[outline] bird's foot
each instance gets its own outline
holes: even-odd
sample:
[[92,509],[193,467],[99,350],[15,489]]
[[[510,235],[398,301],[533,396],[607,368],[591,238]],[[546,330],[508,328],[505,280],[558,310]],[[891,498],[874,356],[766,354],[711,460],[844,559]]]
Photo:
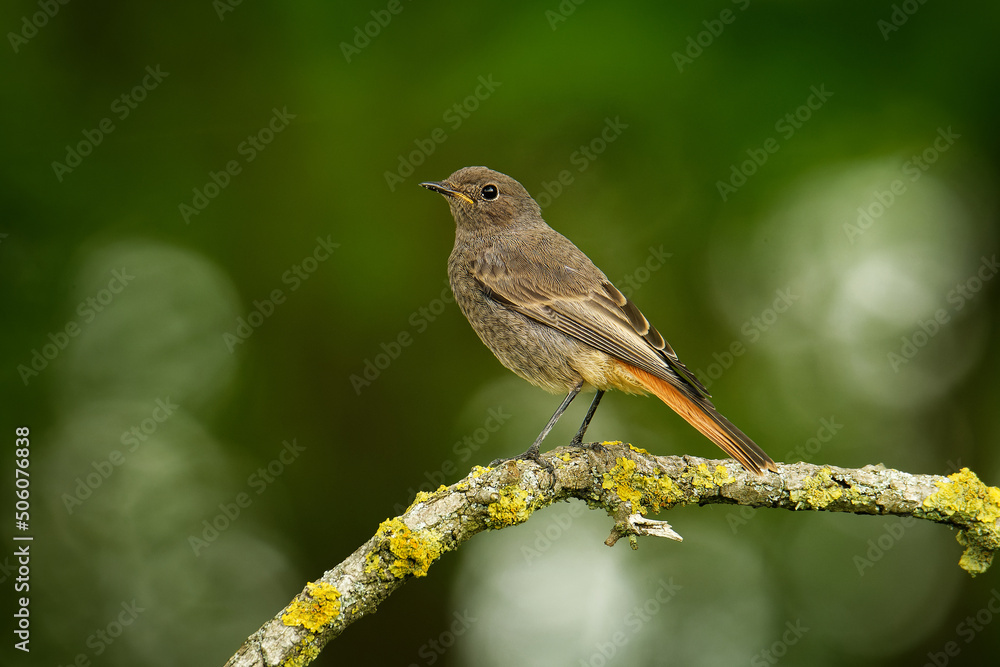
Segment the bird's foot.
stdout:
[[608,450],[601,442],[583,443],[582,438],[576,437],[570,442],[570,446],[590,450],[596,453],[605,454]]
[[542,457],[539,451],[537,443],[521,454],[513,457],[501,458],[492,461],[488,466],[492,468],[509,461],[523,460],[532,461],[547,471],[555,479],[555,468],[550,462]]

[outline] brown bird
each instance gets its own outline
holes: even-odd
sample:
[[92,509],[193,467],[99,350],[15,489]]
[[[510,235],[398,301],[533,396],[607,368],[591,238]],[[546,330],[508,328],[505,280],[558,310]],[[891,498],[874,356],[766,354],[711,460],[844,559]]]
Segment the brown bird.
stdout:
[[477,334],[503,365],[532,384],[553,393],[568,394],[530,448],[517,458],[532,459],[548,467],[539,456],[539,445],[577,394],[588,386],[596,389],[596,395],[572,444],[579,445],[605,391],[612,388],[634,394],[652,393],[752,473],[778,469],[772,459],[741,431],[714,408],[707,390],[679,359],[671,347],[643,315],[573,243],[547,225],[536,202],[519,182],[501,173],[479,166],[460,169],[443,181],[419,184],[446,197],[456,223],[456,242],[449,259],[449,279],[456,301]]

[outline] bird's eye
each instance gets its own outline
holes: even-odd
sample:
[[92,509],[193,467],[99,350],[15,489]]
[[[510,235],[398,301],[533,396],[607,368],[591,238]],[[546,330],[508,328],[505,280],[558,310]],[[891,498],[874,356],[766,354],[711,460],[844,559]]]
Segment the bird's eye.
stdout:
[[498,189],[495,185],[491,184],[487,184],[482,188],[481,193],[483,199],[491,201],[496,199],[499,195]]

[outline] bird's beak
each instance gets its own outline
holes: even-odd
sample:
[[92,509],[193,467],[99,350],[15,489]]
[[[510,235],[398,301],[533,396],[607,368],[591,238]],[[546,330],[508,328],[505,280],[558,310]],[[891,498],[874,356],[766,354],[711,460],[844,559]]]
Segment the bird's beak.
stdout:
[[470,204],[474,203],[467,195],[451,187],[442,181],[443,182],[421,182],[419,185],[448,197],[458,197],[464,200]]

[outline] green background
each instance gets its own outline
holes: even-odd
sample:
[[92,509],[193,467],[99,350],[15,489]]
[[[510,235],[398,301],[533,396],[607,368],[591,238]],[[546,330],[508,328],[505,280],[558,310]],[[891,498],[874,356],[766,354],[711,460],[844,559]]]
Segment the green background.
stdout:
[[[999,7],[988,3],[903,2],[892,32],[890,2],[538,3],[401,3],[391,15],[383,4],[243,2],[220,14],[218,3],[70,3],[14,44],[40,5],[18,0],[0,9],[3,158],[0,162],[2,327],[3,506],[13,509],[13,428],[31,428],[31,654],[12,650],[12,605],[5,614],[3,664],[71,664],[81,654],[95,665],[219,664],[299,590],[356,549],[423,484],[453,483],[475,465],[524,450],[560,401],[510,375],[482,346],[444,290],[454,226],[444,201],[415,185],[479,163],[509,174],[546,203],[544,214],[636,301],[690,367],[709,377],[717,406],[776,459],[856,467],[877,463],[912,472],[947,474],[967,465],[991,485],[1000,481],[996,270],[997,230]],[[666,515],[685,542],[642,540],[639,551],[603,546],[610,519],[565,503],[516,528],[478,536],[331,643],[317,664],[476,664],[878,665],[983,664],[1000,650],[998,573],[972,579],[956,565],[962,550],[946,527],[885,518],[708,507],[678,509]],[[657,401],[610,394],[587,435],[630,441],[655,453],[718,456],[720,452]],[[54,168],[107,118],[114,127],[68,173]],[[587,407],[585,395],[547,439],[548,448],[568,441]],[[5,513],[2,586],[13,594],[13,523]],[[276,110],[294,117],[258,151],[243,144],[271,122]],[[122,118],[122,100],[147,77],[147,67],[166,73]],[[258,308],[269,315],[235,342],[240,322]],[[368,362],[384,366],[368,385],[352,383]],[[324,262],[310,262],[319,239],[338,245]],[[185,221],[196,190],[215,194]],[[609,120],[621,128],[610,143],[598,139]],[[218,516],[241,498],[247,501],[232,521]],[[344,54],[370,22],[368,44]],[[205,533],[203,521],[230,524],[217,535]]]

